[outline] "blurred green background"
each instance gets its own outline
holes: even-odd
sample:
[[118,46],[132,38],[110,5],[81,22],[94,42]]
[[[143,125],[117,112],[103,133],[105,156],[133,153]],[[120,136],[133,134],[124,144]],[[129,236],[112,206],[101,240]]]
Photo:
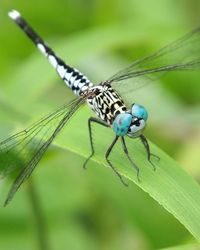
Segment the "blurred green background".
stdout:
[[[102,81],[137,58],[150,53],[194,28],[200,26],[200,2],[196,0],[164,0],[160,1],[152,0],[113,0],[107,1],[101,0],[31,1],[26,2],[21,0],[15,1],[1,0],[0,9],[0,138],[4,138],[14,130],[21,128],[60,105],[71,100],[73,96],[27,38],[7,16],[7,12],[12,9],[17,9],[66,62],[81,70],[94,82]],[[53,146],[48,152],[37,168],[30,183],[23,185],[10,205],[6,208],[0,207],[0,248],[5,250],[18,249],[71,249],[75,250],[94,249],[112,250],[125,249],[156,249],[196,242],[185,228],[171,215],[135,185],[130,183],[128,190],[123,186],[109,169],[91,163],[87,171],[83,171],[82,166],[85,159],[79,155]],[[200,181],[200,174],[199,168],[200,158],[199,152],[200,144],[200,74],[196,72],[170,74],[151,85],[138,90],[133,97],[148,108],[150,115],[146,136],[163,149],[183,166],[190,175]],[[0,181],[0,205],[4,202],[11,180]],[[83,147],[90,145],[86,142]]]

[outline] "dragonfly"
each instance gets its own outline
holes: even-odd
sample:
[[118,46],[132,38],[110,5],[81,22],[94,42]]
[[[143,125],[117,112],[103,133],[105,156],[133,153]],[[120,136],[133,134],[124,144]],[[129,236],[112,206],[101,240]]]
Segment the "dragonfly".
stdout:
[[143,86],[164,74],[171,71],[196,70],[200,68],[200,28],[195,29],[154,53],[142,58],[140,58],[108,79],[96,85],[91,82],[87,77],[78,70],[68,65],[59,57],[55,53],[47,44],[33,29],[17,10],[13,10],[8,13],[9,16],[31,40],[42,54],[46,57],[64,83],[72,90],[76,97],[75,99],[37,121],[28,128],[0,142],[0,172],[3,177],[10,175],[15,171],[17,175],[10,189],[4,204],[5,207],[12,199],[19,188],[30,176],[49,147],[63,128],[65,127],[76,111],[86,102],[97,116],[88,118],[88,124],[91,153],[84,163],[84,169],[89,161],[95,153],[92,131],[92,127],[94,123],[110,128],[114,131],[115,137],[105,153],[105,158],[108,164],[119,178],[124,185],[128,185],[112,163],[109,157],[117,141],[121,139],[122,148],[124,153],[131,165],[135,170],[137,175],[138,181],[140,181],[140,170],[129,153],[126,142],[126,136],[133,138],[139,138],[144,147],[147,156],[147,160],[151,163],[153,170],[157,169],[152,158],[157,158],[159,161],[159,156],[154,155],[151,151],[147,138],[143,134],[145,128],[147,124],[148,112],[146,108],[140,104],[134,103],[129,107],[126,106],[124,101],[116,89],[120,86],[126,87],[126,80],[131,81],[131,86],[137,86],[138,81],[142,87]]

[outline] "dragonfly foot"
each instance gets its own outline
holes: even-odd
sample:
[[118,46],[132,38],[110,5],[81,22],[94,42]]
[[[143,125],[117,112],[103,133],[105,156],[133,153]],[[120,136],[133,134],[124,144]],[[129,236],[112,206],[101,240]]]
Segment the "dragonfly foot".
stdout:
[[153,162],[149,159],[148,161],[149,161],[152,166],[154,172],[155,170],[156,172],[156,167]]
[[86,171],[87,168],[87,165],[92,156],[91,154],[85,161],[83,165],[83,167]]
[[160,157],[152,153],[149,155],[152,156],[155,158],[156,158],[157,161],[160,161]]
[[[156,167],[155,164],[150,160],[152,159],[148,159],[148,160],[152,166],[154,171],[156,171]],[[152,155],[155,159],[156,158],[157,161],[160,161],[160,157],[156,155],[151,153],[150,156],[151,157]]]
[[125,182],[121,175],[118,173],[118,175],[123,185],[127,187],[129,186],[129,184]]
[[141,183],[140,172],[139,174],[139,169],[137,169],[137,179],[139,183]]

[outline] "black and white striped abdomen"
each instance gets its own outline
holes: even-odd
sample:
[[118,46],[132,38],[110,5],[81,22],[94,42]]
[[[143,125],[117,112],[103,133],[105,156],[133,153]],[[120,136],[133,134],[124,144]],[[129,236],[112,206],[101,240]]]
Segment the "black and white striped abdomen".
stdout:
[[46,56],[51,64],[56,70],[58,74],[68,87],[70,87],[74,93],[76,95],[81,96],[79,95],[90,87],[94,86],[93,85],[86,76],[76,69],[71,67],[68,65],[66,65],[64,61],[58,57],[50,50],[45,46],[43,45],[45,44],[38,43],[37,46],[40,51]]
[[79,95],[90,87],[94,85],[88,80],[89,79],[76,69],[73,68],[68,65],[54,53],[54,52],[43,40],[33,29],[21,15],[18,11],[14,10],[10,12],[9,11],[9,15],[17,24],[32,41],[37,47],[40,51],[49,61],[55,69],[56,70],[58,74],[68,87],[70,87],[75,94],[79,96]]
[[118,114],[120,113],[124,113],[127,109],[121,97],[120,96],[110,85],[106,84],[107,85],[101,85],[95,86],[90,89],[90,91],[94,92],[94,93],[93,97],[92,94],[87,100],[88,105],[89,105],[99,118],[105,122],[110,125],[112,125],[113,121]]
[[64,61],[59,58],[53,53],[51,53],[51,51],[46,50],[46,47],[42,44],[38,43],[37,46],[40,51],[46,56],[51,64],[56,70],[58,74],[68,87],[70,87],[76,96],[77,94],[79,97],[81,93],[85,91],[89,88],[93,86],[93,85],[85,75],[84,75],[76,69],[69,66],[64,63]]

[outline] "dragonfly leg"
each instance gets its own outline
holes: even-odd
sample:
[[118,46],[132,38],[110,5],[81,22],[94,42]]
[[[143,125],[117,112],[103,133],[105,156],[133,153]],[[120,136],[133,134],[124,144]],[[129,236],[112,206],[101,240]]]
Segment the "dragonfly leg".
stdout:
[[141,182],[139,174],[139,168],[133,161],[129,155],[127,147],[125,141],[124,137],[122,135],[121,139],[122,145],[124,152],[126,155],[129,161],[136,171],[137,173],[137,178],[139,182]]
[[113,148],[119,137],[120,136],[116,136],[112,143],[109,147],[106,152],[105,157],[106,160],[109,165],[117,175],[120,179],[122,183],[126,186],[128,186],[128,184],[124,181],[122,177],[114,167],[111,162],[108,158]]
[[151,160],[151,156],[155,157],[156,158],[158,159],[156,160],[160,160],[160,157],[150,152],[150,149],[149,144],[145,136],[144,135],[140,135],[140,138],[146,150],[147,154],[147,158],[149,162],[150,162],[153,167],[154,172],[156,170],[156,166],[154,164]]
[[87,158],[83,165],[83,168],[86,169],[86,166],[89,160],[91,159],[95,152],[94,149],[92,134],[92,122],[102,125],[106,127],[109,127],[109,125],[108,125],[99,119],[94,117],[90,117],[88,120],[89,137],[90,140],[91,152],[90,156]]

